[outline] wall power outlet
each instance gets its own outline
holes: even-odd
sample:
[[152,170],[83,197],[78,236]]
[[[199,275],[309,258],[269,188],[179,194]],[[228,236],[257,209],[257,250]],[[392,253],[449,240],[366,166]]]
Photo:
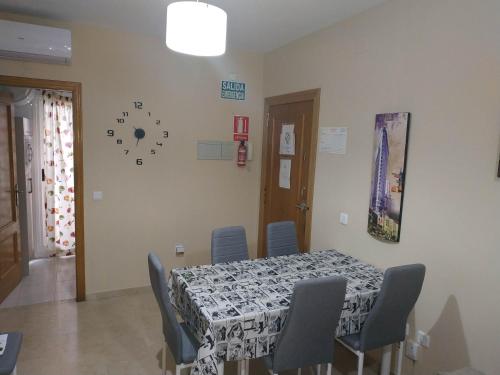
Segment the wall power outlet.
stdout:
[[418,330],[417,332],[416,339],[417,343],[424,347],[429,348],[430,346],[430,340],[431,340],[429,335],[423,331],[422,330]]
[[406,356],[414,361],[417,361],[418,359],[418,355],[420,346],[417,342],[410,340],[408,340],[406,346]]
[[175,245],[175,248],[176,254],[184,254],[185,250],[184,245],[179,243]]

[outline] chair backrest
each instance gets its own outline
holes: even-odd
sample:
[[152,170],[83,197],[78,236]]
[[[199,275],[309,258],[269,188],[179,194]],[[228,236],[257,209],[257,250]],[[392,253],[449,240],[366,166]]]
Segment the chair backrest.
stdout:
[[248,252],[245,229],[241,226],[233,226],[229,227],[219,228],[212,231],[211,246],[211,252],[212,264],[236,261],[240,261],[249,259]]
[[292,221],[283,221],[281,222],[268,223],[267,228],[267,256],[269,257],[298,254],[299,251],[295,223]]
[[413,308],[421,291],[425,274],[425,266],[422,264],[414,264],[389,268],[385,271],[383,283],[374,305],[367,318],[361,331],[360,342],[360,351],[365,351],[396,343],[404,340],[407,320],[409,314]]
[[181,364],[182,338],[181,328],[177,320],[175,310],[171,303],[168,292],[168,288],[165,276],[164,268],[157,255],[153,253],[149,253],[148,258],[149,274],[152,288],[160,309],[163,323],[163,331],[166,343],[167,343],[172,353],[177,364]]
[[273,366],[273,373],[290,369],[295,369],[333,361],[333,354],[335,334],[340,317],[346,294],[346,279],[337,276],[298,281],[295,285],[287,317],[275,347]]

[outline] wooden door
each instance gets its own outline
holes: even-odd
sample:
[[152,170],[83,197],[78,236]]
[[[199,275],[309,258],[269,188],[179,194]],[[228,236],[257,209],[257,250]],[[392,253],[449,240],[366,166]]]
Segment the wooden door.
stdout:
[[17,206],[15,164],[15,151],[14,132],[12,114],[12,108],[6,97],[0,96],[0,302],[4,300],[20,281],[22,276],[21,269],[20,239]]
[[[296,226],[299,248],[303,252],[309,250],[314,171],[316,150],[317,130],[317,115],[319,108],[319,89],[306,92],[293,94],[266,99],[266,112],[263,148],[263,164],[261,195],[261,210],[259,230],[259,256],[266,256],[267,252],[265,248],[267,224],[272,222],[290,220],[295,222]],[[287,150],[281,147],[282,140],[286,142],[286,130],[293,132],[294,146]],[[288,179],[287,167],[290,171]]]

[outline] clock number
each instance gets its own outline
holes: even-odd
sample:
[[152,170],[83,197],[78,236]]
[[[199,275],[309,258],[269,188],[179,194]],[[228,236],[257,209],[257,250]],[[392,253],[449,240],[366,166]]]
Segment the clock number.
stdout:
[[156,125],[160,125],[160,120],[156,120]]
[[162,147],[163,145],[163,143],[157,142],[156,141],[156,145]]
[[143,162],[141,158],[137,158],[139,159],[136,159],[136,164],[139,166],[143,165]]
[[122,118],[117,118],[117,123],[122,124],[124,124],[125,120]]
[[126,156],[129,152],[129,151],[130,150],[126,149],[124,151]]
[[155,155],[156,154],[156,150],[155,149],[151,149],[150,153],[152,154],[150,155]]
[[163,138],[168,138],[168,131],[163,131]]
[[139,101],[134,101],[135,110],[136,109],[142,109],[143,107],[143,102]]
[[123,143],[122,139],[117,139],[117,144],[122,144]]
[[128,117],[129,115],[129,113],[127,112],[122,112],[122,116],[124,117]]
[[148,116],[151,117],[151,112],[148,112]]
[[113,137],[114,135],[114,130],[110,129],[108,131],[107,129],[107,134],[109,137]]

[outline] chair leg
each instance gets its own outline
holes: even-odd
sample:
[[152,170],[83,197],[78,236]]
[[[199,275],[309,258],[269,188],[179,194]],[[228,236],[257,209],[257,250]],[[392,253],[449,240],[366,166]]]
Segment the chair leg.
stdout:
[[389,375],[390,373],[391,363],[392,345],[388,345],[383,347],[383,352],[382,357],[380,374],[383,375]]
[[166,354],[167,349],[167,345],[166,342],[165,342],[162,349],[162,375],[166,375],[167,369],[166,362],[166,358],[167,352]]
[[[224,366],[225,362],[223,361],[219,362],[218,361],[217,368],[218,375],[224,375]],[[239,364],[238,366],[238,371],[239,369]]]
[[332,363],[328,363],[327,366],[327,374],[325,375],[331,375],[332,369]]
[[238,363],[238,375],[249,375],[249,372],[248,367],[249,369],[248,360],[246,359],[242,360],[239,360]]
[[321,375],[321,364],[317,364],[319,365],[316,365],[316,375]]
[[401,341],[399,345],[398,356],[397,368],[396,375],[401,375],[402,369],[402,364],[404,348],[404,341]]
[[301,370],[303,369],[299,368],[297,372],[298,375],[301,375]]
[[358,352],[358,364],[357,375],[363,375],[364,357],[364,352]]

